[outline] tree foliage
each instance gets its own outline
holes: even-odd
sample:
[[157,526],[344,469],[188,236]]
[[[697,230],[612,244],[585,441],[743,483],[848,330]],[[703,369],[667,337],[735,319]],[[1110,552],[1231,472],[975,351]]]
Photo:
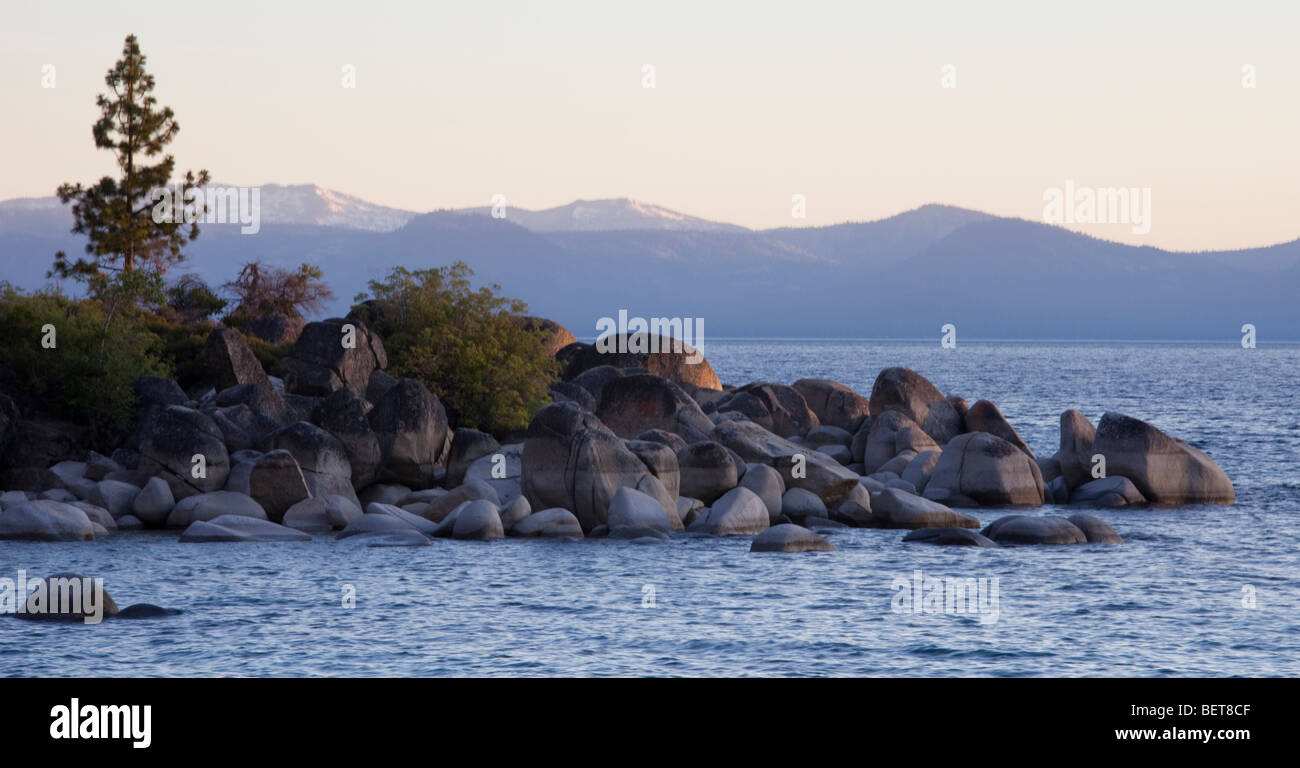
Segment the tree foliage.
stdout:
[[298,317],[305,313],[319,312],[334,294],[322,280],[323,273],[320,267],[303,263],[294,273],[279,267],[265,265],[259,259],[243,265],[236,279],[223,286],[239,301],[231,317],[237,319],[253,319],[271,316]]
[[[63,204],[71,203],[74,220],[73,233],[87,235],[86,256],[71,262],[64,252],[57,253],[50,275],[88,282],[93,293],[144,291],[147,298],[160,298],[161,276],[169,266],[183,258],[181,247],[199,235],[197,223],[191,222],[187,229],[180,220],[154,221],[151,191],[169,184],[176,162],[170,153],[149,165],[177,135],[179,126],[170,107],[159,108],[153,93],[156,81],[146,70],[146,58],[141,52],[135,35],[126,37],[121,57],[104,78],[110,93],[99,95],[96,103],[101,113],[92,130],[95,146],[113,152],[120,178],[106,176],[93,186],[65,183],[56,191]],[[206,169],[196,174],[191,170],[184,176],[184,187],[205,186],[210,180]],[[130,278],[136,271],[150,276],[143,279]]]
[[372,298],[353,308],[353,314],[379,333],[384,340],[393,374],[419,379],[442,400],[455,424],[495,432],[525,428],[534,412],[549,401],[547,386],[555,377],[555,361],[545,348],[545,331],[527,329],[512,321],[511,314],[525,312],[524,302],[498,296],[499,285],[474,290],[469,280],[473,271],[459,261],[450,267],[414,270],[396,267],[384,281],[369,281]]

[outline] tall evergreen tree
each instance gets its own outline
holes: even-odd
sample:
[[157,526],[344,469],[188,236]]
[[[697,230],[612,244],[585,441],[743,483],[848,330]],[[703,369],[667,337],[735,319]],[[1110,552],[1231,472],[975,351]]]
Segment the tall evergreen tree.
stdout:
[[[101,115],[92,128],[95,146],[114,152],[121,178],[105,177],[91,187],[63,183],[56,192],[63,203],[73,202],[74,233],[88,235],[87,257],[71,262],[63,251],[58,253],[49,276],[84,280],[98,293],[113,292],[139,298],[149,293],[161,295],[162,276],[168,267],[184,258],[180,248],[198,236],[197,218],[187,225],[179,214],[168,221],[154,222],[151,190],[167,186],[175,167],[174,157],[168,153],[152,165],[148,164],[174,139],[180,128],[170,107],[159,108],[152,93],[156,80],[145,70],[146,60],[134,35],[126,37],[121,58],[107,73],[105,81],[111,91],[96,98]],[[209,184],[208,171],[185,173],[184,188]],[[204,212],[201,207],[196,212],[200,219]]]

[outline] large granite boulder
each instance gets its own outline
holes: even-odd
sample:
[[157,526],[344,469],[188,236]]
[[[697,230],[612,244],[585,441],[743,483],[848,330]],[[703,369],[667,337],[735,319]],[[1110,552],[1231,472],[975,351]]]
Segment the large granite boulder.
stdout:
[[1087,543],[1088,539],[1084,532],[1068,519],[1058,516],[1035,516],[1013,515],[997,519],[980,533],[999,544],[1024,545],[1063,545]]
[[[761,411],[751,418],[779,436],[803,436],[820,423],[818,418],[797,389],[785,385],[767,382],[754,382],[744,386],[738,391],[737,396],[746,394],[754,398]],[[726,409],[726,405],[719,403],[719,409]]]
[[614,432],[605,427],[597,417],[571,402],[560,402],[547,405],[540,409],[530,423],[523,449],[522,460],[523,493],[534,509],[557,507],[571,510],[587,532],[606,523],[610,503],[620,487],[635,487],[649,472],[645,465]]
[[680,477],[680,495],[700,499],[706,506],[736,486],[739,481],[739,469],[726,447],[714,441],[704,441],[688,445],[676,454]]
[[[176,480],[199,492],[211,492],[223,488],[231,468],[228,454],[221,431],[211,418],[199,411],[176,405],[164,407],[150,422],[140,442],[140,454],[154,462],[170,474],[169,481]],[[203,472],[199,473],[194,458],[201,454]]]
[[1105,456],[1107,474],[1128,477],[1149,503],[1160,505],[1210,504],[1229,505],[1235,501],[1235,488],[1225,472],[1206,454],[1183,441],[1169,436],[1146,422],[1117,413],[1106,413],[1101,419],[1093,446],[1093,451]]
[[972,516],[957,512],[944,505],[896,488],[886,488],[885,490],[872,495],[872,508],[873,524],[880,528],[906,529],[956,527],[965,528],[979,528],[979,521]]
[[672,533],[674,526],[661,502],[650,495],[629,487],[622,487],[617,490],[609,506],[606,524],[612,537],[633,538],[645,535],[656,535]]
[[926,498],[955,506],[1041,505],[1045,502],[1044,486],[1038,464],[1026,454],[1002,438],[983,432],[960,434],[947,444],[932,471],[924,493]]
[[743,460],[771,466],[780,473],[786,488],[803,488],[816,494],[827,504],[838,501],[846,495],[858,481],[857,475],[826,454],[799,445],[777,436],[754,423],[745,421],[731,421],[718,424],[713,430],[713,440],[736,452]]
[[804,378],[793,383],[793,388],[801,394],[809,407],[823,426],[839,427],[853,434],[870,413],[869,400],[845,385],[831,380]]
[[[648,334],[625,334],[598,345],[576,342],[564,347],[555,355],[561,366],[561,377],[567,381],[573,380],[581,373],[597,366],[608,365],[618,368],[638,368],[677,383],[721,391],[722,385],[709,363],[698,350],[675,339],[665,336],[652,337]],[[613,350],[624,349],[628,352],[600,351],[607,348]]]
[[263,520],[267,519],[265,511],[255,500],[244,494],[228,491],[216,491],[187,497],[178,502],[173,508],[168,516],[166,524],[168,528],[187,528],[196,521],[210,521],[224,515],[232,515],[250,517]]
[[[260,363],[240,332],[229,328],[217,328],[210,333],[205,344],[204,356],[207,374],[218,391],[243,385],[250,387],[254,392],[249,404],[254,410],[277,420],[286,419],[285,404],[279,393],[275,390]],[[223,406],[231,403],[218,403]]]
[[1057,457],[1060,473],[1071,490],[1092,480],[1092,457],[1096,452],[1093,445],[1097,430],[1079,409],[1070,409],[1060,415],[1060,442]]
[[773,526],[757,535],[751,544],[750,552],[769,552],[796,553],[812,551],[836,551],[835,547],[825,538],[802,526],[787,523]]
[[447,462],[446,487],[453,488],[463,483],[469,466],[478,459],[492,454],[500,449],[500,444],[491,434],[468,428],[462,427],[455,429],[452,437]]
[[371,426],[364,400],[348,388],[341,388],[320,401],[314,408],[311,421],[337,439],[343,445],[351,470],[350,481],[355,489],[364,489],[376,481],[383,457],[379,437]]
[[443,464],[450,450],[452,435],[445,410],[438,399],[418,380],[404,378],[387,391],[369,414],[369,421],[379,440],[382,462],[378,477],[379,481],[400,483],[415,489],[430,487],[433,483],[435,468]]
[[1072,505],[1083,505],[1097,507],[1119,507],[1145,503],[1145,499],[1132,481],[1125,477],[1117,475],[1113,475],[1082,484],[1069,494],[1068,503]]
[[280,364],[287,393],[325,397],[345,385],[359,396],[364,396],[373,370],[387,368],[387,356],[380,338],[359,321],[335,318],[306,324]]
[[894,410],[899,411],[918,424],[941,446],[963,431],[962,418],[957,409],[931,382],[913,370],[901,367],[891,367],[881,371],[874,383],[869,402],[870,412],[875,419],[886,411]]
[[513,537],[532,538],[583,538],[584,534],[581,525],[575,516],[567,510],[558,507],[533,512],[515,524],[509,533]]
[[638,374],[616,378],[608,382],[602,390],[596,414],[602,423],[621,437],[632,438],[647,430],[660,429],[680,435],[689,443],[706,439],[714,426],[697,404],[681,387],[669,380],[654,375]]
[[83,509],[67,503],[41,499],[10,505],[0,511],[0,540],[53,541],[92,541],[96,538],[94,525]]
[[689,527],[689,531],[717,535],[749,535],[761,533],[771,525],[765,502],[756,494],[747,488],[737,487],[723,495],[700,517]]
[[1020,449],[1031,458],[1035,458],[1033,452],[1021,438],[994,403],[988,400],[980,400],[968,409],[963,418],[965,432],[983,432],[992,434],[1005,440]]

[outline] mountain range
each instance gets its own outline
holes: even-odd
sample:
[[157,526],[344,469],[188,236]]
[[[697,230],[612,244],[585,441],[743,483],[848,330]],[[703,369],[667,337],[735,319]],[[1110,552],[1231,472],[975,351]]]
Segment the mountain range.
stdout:
[[[579,201],[538,212],[506,207],[504,218],[493,218],[491,206],[419,213],[386,207],[312,185],[262,186],[260,232],[241,236],[238,224],[205,225],[178,272],[194,271],[215,285],[233,278],[242,263],[256,258],[291,268],[304,261],[320,265],[337,298],[329,312],[341,314],[369,280],[385,276],[394,266],[431,267],[464,260],[480,282],[499,284],[504,294],[527,301],[532,313],[556,319],[581,338],[594,336],[596,320],[627,310],[630,316],[704,318],[706,335],[723,337],[937,338],[944,323],[957,324],[960,338],[1238,340],[1243,323],[1255,324],[1261,341],[1300,339],[1300,240],[1261,248],[1191,253],[1117,244],[1046,224],[942,205],[928,205],[881,220],[824,226],[754,230],[679,213],[656,205],[626,199]],[[71,215],[54,197],[0,201],[0,279],[28,288],[40,287],[56,250],[80,253],[85,240],[70,233]]]

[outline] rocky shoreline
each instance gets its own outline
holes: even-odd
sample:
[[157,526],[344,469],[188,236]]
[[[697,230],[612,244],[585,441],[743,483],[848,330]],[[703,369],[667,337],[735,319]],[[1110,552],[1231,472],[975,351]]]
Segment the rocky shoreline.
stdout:
[[[140,377],[135,386],[139,404],[136,428],[110,456],[86,450],[66,434],[22,413],[0,396],[0,540],[93,542],[117,531],[146,528],[176,529],[182,542],[300,541],[328,533],[349,546],[423,546],[435,538],[481,541],[504,538],[614,538],[653,541],[680,534],[752,536],[755,552],[835,551],[822,532],[844,526],[908,530],[903,542],[979,546],[1123,543],[1111,526],[1089,514],[1039,516],[1033,508],[1048,504],[1096,508],[1234,503],[1232,481],[1206,454],[1134,417],[1107,412],[1095,427],[1076,409],[1061,413],[1059,451],[1037,458],[993,402],[945,395],[915,370],[883,369],[866,397],[835,381],[816,379],[724,387],[707,362],[687,363],[687,352],[603,354],[580,341],[557,346],[562,380],[550,386],[553,402],[537,411],[524,434],[496,436],[451,424],[440,400],[417,380],[390,377],[382,339],[355,321],[334,319],[308,323],[281,363],[282,380],[268,375],[238,332],[220,327],[208,336],[204,358],[209,384],[189,394],[168,378]],[[1012,513],[984,527],[963,508],[1012,508]],[[562,343],[573,337],[555,325]]]

